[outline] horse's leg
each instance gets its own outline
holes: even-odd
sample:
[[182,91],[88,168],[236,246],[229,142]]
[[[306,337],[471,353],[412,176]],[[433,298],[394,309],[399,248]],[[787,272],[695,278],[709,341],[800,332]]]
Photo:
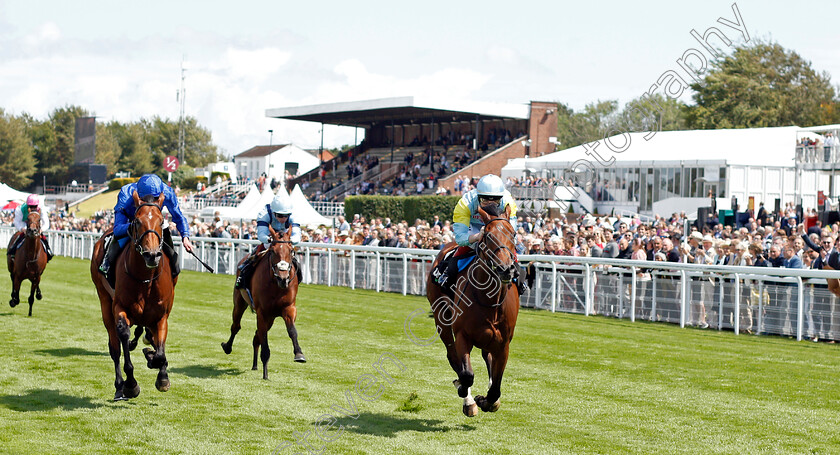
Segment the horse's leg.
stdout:
[[106,321],[106,328],[109,338],[108,345],[109,353],[114,363],[115,371],[115,383],[114,381],[115,392],[114,401],[120,401],[128,399],[123,394],[124,381],[120,367],[121,346],[117,334],[116,326],[107,322],[114,322],[112,321]]
[[470,418],[478,414],[478,410],[476,403],[471,394],[470,389],[474,382],[474,375],[471,364],[470,355],[472,345],[463,334],[458,334],[455,339],[455,348],[457,359],[457,369],[458,379],[454,383],[458,390],[458,395],[464,399],[463,408],[463,413]]
[[116,311],[116,331],[125,358],[124,365],[124,370],[126,374],[126,379],[123,388],[123,394],[126,399],[134,398],[140,394],[140,388],[133,374],[134,368],[130,358],[129,341],[130,343],[130,325],[125,311]]
[[253,359],[252,370],[257,370],[258,366],[258,356],[259,350],[261,343],[259,335],[259,331],[258,328],[255,332],[252,342],[253,348]]
[[298,342],[298,337],[295,325],[294,324],[296,317],[296,306],[290,305],[283,310],[283,318],[285,322],[288,334],[293,344],[294,361],[297,362],[305,363],[306,361]]
[[13,276],[12,279],[12,290],[11,294],[10,307],[14,308],[20,303],[19,296],[19,291],[23,280],[17,277]]
[[147,366],[152,369],[160,369],[155,383],[156,388],[163,393],[169,390],[170,384],[167,370],[168,364],[165,354],[165,343],[168,333],[168,317],[164,316],[158,323],[156,330],[156,334],[153,338],[153,345],[155,349],[144,348],[143,352],[147,360]]
[[31,317],[32,313],[33,306],[35,299],[35,293],[38,288],[40,280],[40,276],[30,280],[31,285],[29,299],[28,297],[29,309],[28,316]]
[[498,410],[500,406],[500,398],[501,394],[500,389],[503,374],[505,369],[509,351],[509,343],[506,343],[503,349],[496,353],[489,353],[490,361],[488,367],[490,371],[490,385],[486,397],[482,396],[476,396],[475,400],[483,412],[494,412]]
[[144,329],[143,325],[138,325],[135,329],[134,333],[134,337],[130,340],[129,347],[129,348],[132,352],[137,346],[140,335],[143,333]]
[[261,349],[260,356],[263,366],[263,379],[268,381],[268,373],[267,366],[270,356],[270,349],[268,343],[268,332],[271,328],[274,322],[273,316],[269,319],[262,318],[258,313],[257,326],[257,330],[260,336],[260,347]]
[[[225,354],[230,354],[232,351],[232,345],[236,335],[241,328],[241,319],[248,305],[241,293],[239,289],[235,289],[233,298],[234,304],[232,316],[232,324],[230,330],[231,334],[227,342],[220,343]],[[255,364],[254,369],[256,369],[256,352],[255,355]]]

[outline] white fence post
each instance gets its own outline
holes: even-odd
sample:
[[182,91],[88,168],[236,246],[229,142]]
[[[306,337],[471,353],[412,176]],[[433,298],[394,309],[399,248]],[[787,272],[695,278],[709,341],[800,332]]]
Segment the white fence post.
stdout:
[[797,277],[798,295],[798,304],[797,327],[797,341],[801,341],[802,339],[803,324],[804,318],[804,283],[802,277]]
[[552,261],[552,294],[551,311],[552,313],[556,312],[557,296],[557,264]]
[[632,278],[631,279],[631,285],[630,308],[630,321],[635,322],[636,301],[637,285],[637,270],[636,266],[632,266],[631,269]]
[[355,281],[356,259],[355,250],[350,250],[350,288],[355,290]]
[[681,270],[680,273],[681,280],[680,285],[681,290],[680,297],[680,327],[684,329],[686,322],[686,314],[687,300],[686,296],[688,287],[687,284],[687,275],[685,270]]
[[591,274],[593,270],[588,262],[585,266],[584,289],[584,314],[588,317],[591,313],[592,309],[591,288],[592,278]]
[[740,274],[736,273],[734,276],[735,282],[734,303],[733,322],[735,336],[739,334],[740,324],[740,293],[741,289],[740,282]]

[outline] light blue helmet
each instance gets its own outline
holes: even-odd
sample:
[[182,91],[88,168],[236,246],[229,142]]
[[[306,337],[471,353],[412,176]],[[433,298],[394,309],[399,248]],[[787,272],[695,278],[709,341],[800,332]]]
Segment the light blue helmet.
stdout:
[[138,180],[136,188],[138,195],[141,199],[149,195],[157,197],[163,192],[165,184],[163,182],[156,174],[146,174]]
[[280,195],[275,196],[270,205],[272,212],[277,214],[288,215],[292,214],[293,205],[291,199],[287,197]]
[[482,177],[477,184],[477,192],[479,196],[503,197],[505,190],[504,184],[500,176],[489,174]]

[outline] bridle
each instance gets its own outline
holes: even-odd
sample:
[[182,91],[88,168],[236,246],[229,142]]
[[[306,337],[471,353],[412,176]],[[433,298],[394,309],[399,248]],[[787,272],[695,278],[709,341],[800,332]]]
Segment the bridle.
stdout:
[[[133,241],[135,250],[142,256],[144,253],[154,255],[158,255],[162,250],[162,235],[153,229],[146,230],[138,236],[133,235],[140,224],[136,216],[130,225],[128,232]],[[136,277],[131,273],[128,267],[128,261],[123,261],[125,271],[128,276],[138,282],[144,284],[148,284],[156,280],[160,275],[160,269],[159,264],[155,267],[156,271],[152,277],[144,280]],[[140,242],[144,237],[151,233],[158,237],[159,243],[157,250],[145,250]],[[147,202],[140,205],[137,209],[138,210],[142,207],[148,206],[155,207],[162,214],[161,207],[154,203]]]
[[[288,262],[282,259],[275,264],[273,262],[274,250],[269,247],[269,255],[268,262],[273,276],[279,285],[282,287],[288,286],[295,271],[292,262]],[[272,240],[271,246],[278,244],[293,244],[293,242],[289,240]],[[276,273],[280,271],[288,271],[290,275],[286,278],[282,278]],[[294,250],[292,246],[291,256],[294,256]]]
[[507,250],[512,258],[516,257],[515,253],[506,245],[496,242],[495,248],[487,242],[487,238],[489,231],[489,226],[496,221],[505,221],[509,223],[509,219],[502,217],[497,217],[488,221],[484,226],[485,232],[481,239],[477,248],[478,250],[477,257],[489,267],[491,271],[497,275],[503,283],[508,284],[510,281],[501,280],[501,275],[515,265],[507,266],[498,264],[497,261],[482,256],[481,252],[485,250],[485,254],[493,254],[502,249]]
[[[142,255],[145,253],[153,255],[156,255],[162,251],[162,236],[154,229],[148,229],[138,236],[131,235],[134,245],[135,250]],[[153,234],[158,238],[159,244],[157,250],[146,250],[141,243],[142,239],[149,234]],[[147,206],[156,208],[162,215],[161,207],[154,203],[147,202],[140,205],[137,209],[138,211],[141,207],[145,207]],[[139,224],[139,222],[135,215],[134,221],[133,219],[130,226],[129,232],[136,231]]]

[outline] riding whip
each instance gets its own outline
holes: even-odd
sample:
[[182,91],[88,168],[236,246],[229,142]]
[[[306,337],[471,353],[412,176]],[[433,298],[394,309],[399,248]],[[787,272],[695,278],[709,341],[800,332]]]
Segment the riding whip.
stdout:
[[214,269],[204,262],[192,251],[188,251],[195,259],[211,273],[215,273]]

